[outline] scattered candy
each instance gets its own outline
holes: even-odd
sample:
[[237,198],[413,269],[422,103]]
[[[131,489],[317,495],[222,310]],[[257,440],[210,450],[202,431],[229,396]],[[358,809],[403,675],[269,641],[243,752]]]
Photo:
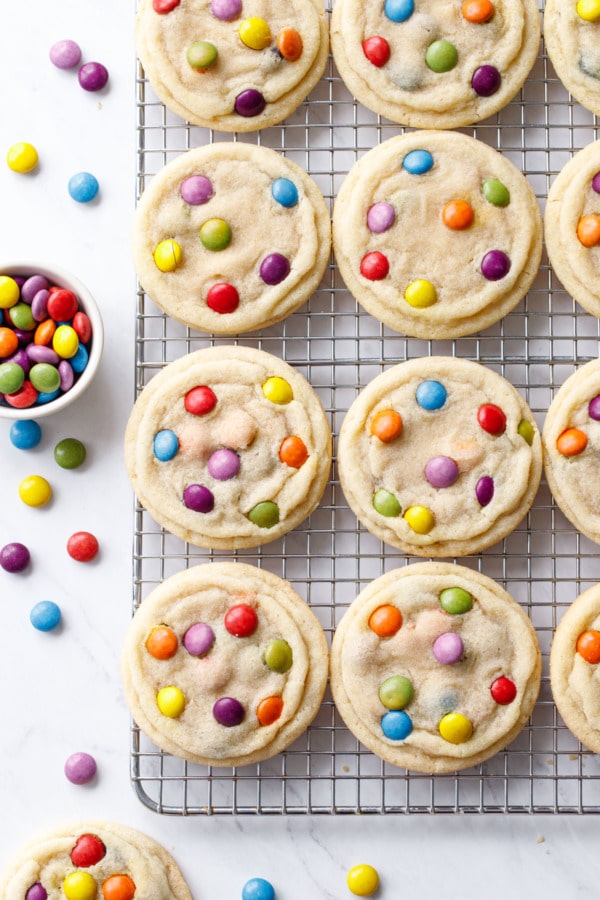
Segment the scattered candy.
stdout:
[[73,438],[64,438],[55,445],[54,452],[54,458],[58,465],[65,469],[72,469],[77,468],[82,465],[86,457],[86,449],[83,443],[77,439]]
[[33,475],[25,478],[20,482],[18,490],[20,499],[27,505],[33,507],[41,507],[48,503],[52,495],[52,488],[46,479],[41,476]]
[[84,171],[75,174],[69,179],[68,186],[68,192],[72,199],[80,203],[87,203],[93,200],[97,196],[99,189],[99,183],[97,179],[93,174]]
[[64,774],[71,783],[81,785],[89,783],[94,777],[97,771],[97,765],[94,757],[85,752],[77,752],[70,755],[67,759],[64,765]]
[[158,693],[156,699],[157,705],[161,713],[168,718],[178,718],[183,713],[186,703],[184,693],[178,688],[172,685],[162,688]]
[[377,891],[379,884],[379,877],[377,872],[372,866],[365,864],[361,864],[355,866],[349,870],[347,877],[347,886],[352,893],[358,896],[371,896]]
[[307,461],[309,454],[307,449],[302,439],[297,436],[289,436],[284,439],[280,446],[279,455],[281,462],[293,468],[300,468]]
[[261,878],[252,878],[245,883],[242,890],[242,900],[275,900],[275,892],[271,883]]
[[453,69],[456,65],[458,61],[458,52],[455,46],[447,40],[440,39],[431,43],[426,50],[425,59],[427,66],[433,71],[437,73],[444,73]]
[[240,458],[234,451],[226,448],[220,448],[211,455],[207,463],[207,468],[210,475],[214,478],[220,481],[225,481],[234,477],[238,474],[240,467]]
[[245,712],[243,706],[237,699],[229,697],[223,697],[216,701],[213,707],[213,716],[218,723],[226,727],[234,727],[240,724],[243,720],[245,716]]
[[72,559],[82,562],[89,562],[95,558],[99,550],[99,544],[97,538],[91,533],[84,531],[73,533],[69,538],[66,547],[69,555]]
[[439,731],[442,738],[450,743],[457,744],[463,743],[467,741],[471,738],[473,731],[473,726],[469,719],[462,714],[453,712],[444,715],[439,724]]
[[81,60],[81,50],[78,44],[72,40],[66,39],[57,42],[51,46],[49,53],[49,58],[53,65],[60,69],[68,70],[77,67]]
[[78,80],[81,87],[85,90],[91,92],[95,92],[104,88],[108,81],[109,74],[104,65],[98,62],[89,62],[80,67],[78,74]]
[[102,884],[102,892],[104,900],[133,900],[136,892],[136,887],[134,882],[128,875],[122,874],[109,876]]
[[38,163],[38,154],[36,149],[32,144],[25,142],[19,142],[14,144],[8,149],[6,159],[8,167],[13,171],[17,173],[24,174],[28,173],[35,169]]
[[175,457],[179,449],[179,441],[177,435],[168,428],[157,433],[154,438],[153,447],[155,458],[162,462],[169,461]]
[[34,628],[43,632],[49,632],[58,626],[61,620],[61,611],[58,605],[51,601],[40,601],[30,610],[30,621]]
[[10,573],[17,573],[22,571],[26,568],[30,561],[30,553],[27,547],[23,544],[19,542],[12,542],[3,546],[0,550],[0,567]]
[[594,247],[600,243],[600,216],[596,214],[589,214],[581,217],[578,222],[576,231],[579,242],[587,248]]

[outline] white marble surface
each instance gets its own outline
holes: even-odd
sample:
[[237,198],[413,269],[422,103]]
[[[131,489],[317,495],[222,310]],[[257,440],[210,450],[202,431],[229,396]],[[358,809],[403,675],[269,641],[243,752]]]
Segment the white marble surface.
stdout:
[[[0,419],[0,461],[3,489],[0,504],[0,544],[20,539],[31,547],[33,563],[25,576],[0,572],[0,678],[2,702],[0,725],[0,867],[27,839],[59,822],[86,817],[115,819],[151,834],[174,853],[189,881],[194,898],[239,898],[244,880],[257,874],[272,880],[279,900],[346,897],[345,872],[359,861],[369,862],[381,872],[381,900],[438,896],[505,900],[507,896],[587,898],[596,895],[600,871],[596,817],[479,816],[167,818],[147,810],[136,798],[129,782],[129,718],[120,690],[118,661],[122,637],[130,615],[132,523],[132,498],[122,462],[121,437],[132,399],[135,286],[129,251],[129,230],[135,195],[134,55],[132,42],[133,4],[126,0],[31,0],[26,4],[2,0],[0,191],[0,259],[35,258],[70,268],[92,289],[104,314],[107,347],[99,375],[83,401],[58,416],[42,420],[44,435],[41,446],[26,454],[9,444],[9,422]],[[67,36],[80,42],[86,60],[102,60],[110,70],[110,86],[100,94],[87,94],[78,87],[75,73],[58,71],[47,61],[50,44]],[[47,476],[54,488],[54,500],[42,511],[26,507],[16,498],[19,479],[33,472]],[[100,767],[95,783],[84,787],[73,786],[63,776],[64,759],[78,749],[94,754]],[[19,140],[31,141],[39,150],[41,166],[33,176],[16,176],[3,163],[7,147]],[[89,458],[81,471],[59,470],[51,454],[57,439],[71,434],[84,440]],[[96,533],[102,546],[100,557],[89,566],[73,562],[63,549],[69,533],[83,529]],[[28,613],[39,599],[52,599],[61,605],[65,622],[58,633],[43,635],[29,626]],[[67,179],[80,169],[94,172],[102,185],[99,199],[89,207],[73,203],[66,192]]]

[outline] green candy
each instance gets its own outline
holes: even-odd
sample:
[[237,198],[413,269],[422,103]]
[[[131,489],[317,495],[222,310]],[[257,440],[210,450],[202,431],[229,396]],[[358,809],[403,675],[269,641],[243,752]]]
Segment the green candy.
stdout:
[[12,394],[18,391],[21,387],[25,379],[25,373],[21,366],[15,363],[7,362],[0,365],[0,393]]
[[199,236],[204,247],[209,250],[217,252],[223,250],[230,244],[232,237],[232,232],[228,223],[222,219],[216,218],[208,220],[201,225]]
[[25,331],[31,331],[35,329],[38,324],[32,315],[31,308],[28,304],[20,302],[9,309],[9,317],[15,328]]
[[286,672],[291,668],[293,661],[292,649],[286,641],[282,639],[274,639],[269,642],[265,648],[263,656],[263,660],[267,667],[272,671],[282,674]]
[[188,48],[186,55],[188,64],[196,71],[201,72],[211,67],[216,63],[218,56],[218,51],[214,44],[204,40],[195,42]]
[[444,73],[450,71],[456,66],[458,59],[458,52],[455,46],[446,40],[438,40],[430,44],[426,51],[425,60],[428,67],[433,71],[437,73]]
[[533,442],[535,432],[532,424],[528,420],[524,419],[519,423],[517,431],[519,435],[525,440],[527,444],[531,446]]
[[65,438],[56,444],[54,451],[54,457],[57,464],[65,469],[74,469],[82,465],[86,457],[86,448],[82,442],[74,438]]
[[29,379],[34,388],[40,392],[45,393],[52,393],[60,387],[60,375],[56,366],[46,363],[37,363],[31,369],[29,373]]
[[393,710],[402,710],[409,705],[413,698],[414,693],[413,686],[410,680],[403,676],[393,676],[386,679],[381,685],[379,691],[379,698],[384,707]]
[[373,497],[373,506],[377,512],[386,517],[395,517],[400,515],[402,511],[401,506],[395,495],[383,488],[377,491]]
[[489,202],[498,207],[506,207],[510,202],[510,192],[501,182],[495,179],[488,179],[483,182],[482,188],[484,196]]
[[443,609],[448,613],[454,615],[461,615],[471,610],[473,603],[473,597],[469,592],[459,587],[454,587],[443,590],[440,594],[440,603]]
[[279,523],[279,508],[277,504],[271,501],[263,501],[255,506],[248,514],[248,518],[257,526],[263,528],[271,528]]

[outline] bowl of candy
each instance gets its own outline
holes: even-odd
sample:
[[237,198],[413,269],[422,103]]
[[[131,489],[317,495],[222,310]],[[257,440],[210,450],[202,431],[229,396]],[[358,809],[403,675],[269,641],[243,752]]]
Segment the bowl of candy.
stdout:
[[34,261],[0,263],[0,417],[15,419],[35,418],[57,412],[74,402],[89,386],[99,366],[103,347],[103,323],[98,307],[91,293],[79,279],[62,268],[34,263]]

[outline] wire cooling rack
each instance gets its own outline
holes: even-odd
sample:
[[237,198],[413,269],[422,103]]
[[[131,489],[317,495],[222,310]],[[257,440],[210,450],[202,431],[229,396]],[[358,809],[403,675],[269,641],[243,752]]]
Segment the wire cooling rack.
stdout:
[[[566,607],[585,589],[600,580],[599,548],[575,531],[555,506],[544,480],[529,516],[513,534],[481,555],[454,560],[496,579],[528,612],[540,640],[544,663],[541,693],[528,726],[507,749],[480,766],[452,775],[429,777],[387,765],[364,748],[345,727],[327,694],[314,724],[289,750],[266,762],[236,769],[202,768],[161,752],[132,724],[131,777],[141,802],[162,814],[463,813],[511,812],[600,813],[600,758],[584,750],[564,726],[552,701],[548,675],[548,653],[554,629]],[[235,343],[265,349],[301,370],[319,394],[336,438],[345,413],[358,391],[389,365],[411,358],[442,354],[477,360],[508,378],[527,400],[540,427],[555,392],[576,367],[599,355],[599,322],[578,307],[557,281],[544,256],[536,281],[516,310],[481,334],[450,341],[422,341],[391,332],[362,310],[345,288],[332,259],[321,285],[308,304],[279,324],[237,339],[215,338],[190,330],[164,315],[140,289],[137,298],[135,379],[136,395],[166,363],[203,346]],[[135,506],[133,564],[134,608],[164,579],[189,566],[215,559],[237,559],[255,564],[289,580],[315,611],[329,639],[345,609],[366,584],[386,571],[413,561],[377,540],[358,524],[341,493],[334,457],[332,477],[319,508],[302,527],[257,550],[226,553],[202,551],[161,530],[141,507]],[[285,123],[252,135],[234,136],[187,125],[164,108],[137,67],[138,196],[164,164],[190,148],[215,141],[241,140],[271,147],[301,165],[316,180],[330,207],[349,168],[365,151],[404,130],[355,103],[330,61],[324,77],[306,102]],[[503,152],[527,176],[543,209],[551,182],[573,153],[599,137],[595,118],[571,99],[556,77],[542,47],[535,66],[519,96],[495,117],[463,131]]]

